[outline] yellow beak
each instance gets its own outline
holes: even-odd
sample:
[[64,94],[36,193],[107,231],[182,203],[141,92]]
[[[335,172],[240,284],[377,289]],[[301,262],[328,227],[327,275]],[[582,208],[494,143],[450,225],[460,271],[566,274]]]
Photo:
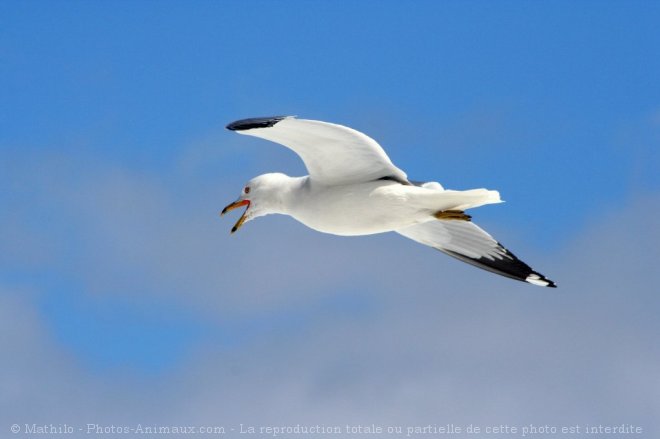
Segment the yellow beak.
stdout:
[[222,210],[221,215],[223,215],[228,212],[243,206],[247,205],[247,207],[243,214],[236,223],[231,230],[232,234],[238,230],[242,226],[246,219],[246,213],[249,208],[250,204],[250,200],[239,200],[232,203],[227,206]]

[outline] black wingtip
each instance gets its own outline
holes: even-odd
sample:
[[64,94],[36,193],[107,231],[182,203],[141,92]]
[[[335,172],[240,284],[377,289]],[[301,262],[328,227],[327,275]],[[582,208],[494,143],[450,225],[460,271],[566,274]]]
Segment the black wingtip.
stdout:
[[233,131],[240,131],[252,129],[257,128],[266,128],[271,127],[290,116],[271,116],[273,117],[268,117],[252,118],[244,119],[232,122],[226,126],[227,129]]
[[556,288],[557,286],[555,282],[547,278],[538,272],[532,271],[524,280],[529,283],[543,287]]
[[485,257],[475,258],[470,257],[451,250],[437,248],[441,251],[457,259],[485,270],[516,280],[543,287],[557,288],[556,283],[535,271],[528,265],[516,257],[515,255],[498,243],[499,249],[504,253],[505,257],[501,258],[489,258]]

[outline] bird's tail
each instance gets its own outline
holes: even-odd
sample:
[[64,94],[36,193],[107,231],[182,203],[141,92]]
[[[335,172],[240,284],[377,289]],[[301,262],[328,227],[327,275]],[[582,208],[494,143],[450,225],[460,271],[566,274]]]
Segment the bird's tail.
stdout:
[[419,198],[415,197],[424,207],[434,212],[438,211],[453,210],[462,211],[488,204],[501,203],[499,191],[483,189],[484,188],[461,191],[438,189],[427,187],[424,189],[431,189],[418,194]]

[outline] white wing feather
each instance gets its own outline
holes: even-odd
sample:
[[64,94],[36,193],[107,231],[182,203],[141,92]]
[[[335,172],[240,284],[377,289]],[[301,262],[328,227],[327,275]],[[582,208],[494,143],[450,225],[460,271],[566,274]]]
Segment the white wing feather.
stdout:
[[360,132],[344,126],[320,121],[299,119],[286,117],[269,126],[257,127],[249,129],[237,129],[239,133],[269,140],[288,147],[300,156],[313,180],[328,185],[333,185],[371,181],[379,178],[390,177],[407,182],[407,175],[392,163],[383,149],[375,140]]
[[555,287],[555,283],[533,269],[505,248],[490,235],[472,222],[453,220],[440,220],[423,223],[398,230],[396,232],[419,243],[432,247],[462,261],[486,270],[511,278],[540,286]]

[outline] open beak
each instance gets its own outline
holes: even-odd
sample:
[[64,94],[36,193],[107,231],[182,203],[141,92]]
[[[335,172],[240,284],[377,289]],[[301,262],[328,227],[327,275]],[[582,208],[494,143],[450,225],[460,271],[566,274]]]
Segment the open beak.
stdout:
[[231,230],[231,234],[235,232],[242,226],[246,219],[246,215],[250,205],[250,200],[239,200],[232,203],[227,206],[222,210],[221,215],[223,215],[228,212],[243,206],[247,206],[247,207],[243,214],[236,223]]

